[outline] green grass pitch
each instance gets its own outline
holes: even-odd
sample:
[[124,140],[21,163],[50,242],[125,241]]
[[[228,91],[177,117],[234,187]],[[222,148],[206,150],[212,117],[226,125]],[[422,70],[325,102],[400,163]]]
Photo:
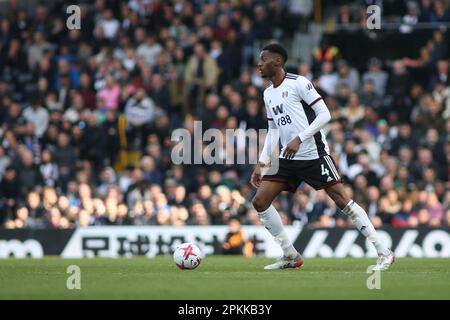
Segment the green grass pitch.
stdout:
[[[256,258],[210,256],[205,258],[196,270],[180,270],[174,265],[171,257],[110,259],[106,258],[78,259],[64,259],[53,257],[41,259],[10,259],[0,260],[0,299],[187,299],[346,299],[450,299],[450,259],[418,259],[408,258],[398,259],[390,271],[381,273],[381,289],[367,290],[367,278],[371,275],[366,272],[368,266],[374,264],[375,259],[324,259],[318,258],[306,260],[303,268],[271,271],[263,270],[264,265],[275,260],[260,257]],[[81,270],[81,290],[67,290],[66,283],[69,276],[66,272],[69,265],[78,265]]]

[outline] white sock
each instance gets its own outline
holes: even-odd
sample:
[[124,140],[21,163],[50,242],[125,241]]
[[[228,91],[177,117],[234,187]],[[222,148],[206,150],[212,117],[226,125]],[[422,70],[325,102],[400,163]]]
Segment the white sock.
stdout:
[[342,211],[351,218],[352,222],[361,233],[372,242],[376,249],[378,254],[389,254],[389,250],[380,240],[375,229],[368,216],[364,209],[360,207],[357,203],[351,200]]
[[261,221],[266,228],[271,234],[274,238],[275,241],[279,244],[283,251],[284,256],[291,258],[294,258],[298,253],[292,244],[285,230],[284,230],[280,215],[272,204],[269,208],[262,212],[258,212],[258,217],[259,215]]

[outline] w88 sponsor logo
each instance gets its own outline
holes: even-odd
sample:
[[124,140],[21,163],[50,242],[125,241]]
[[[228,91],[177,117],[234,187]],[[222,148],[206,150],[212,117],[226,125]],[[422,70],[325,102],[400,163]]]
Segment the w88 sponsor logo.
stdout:
[[277,119],[277,125],[280,126],[284,126],[288,124],[291,124],[292,122],[292,120],[290,116],[288,115],[284,116],[282,116]]

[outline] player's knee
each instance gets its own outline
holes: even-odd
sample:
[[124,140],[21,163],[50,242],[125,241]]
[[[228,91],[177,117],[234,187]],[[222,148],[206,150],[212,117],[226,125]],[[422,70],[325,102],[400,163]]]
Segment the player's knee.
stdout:
[[254,207],[257,212],[262,212],[266,210],[270,205],[270,203],[266,203],[268,202],[263,198],[259,196],[255,196],[252,200],[253,207]]

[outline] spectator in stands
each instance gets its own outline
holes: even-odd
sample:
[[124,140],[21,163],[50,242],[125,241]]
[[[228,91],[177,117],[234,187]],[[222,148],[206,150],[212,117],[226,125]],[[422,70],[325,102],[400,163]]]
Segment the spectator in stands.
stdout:
[[[218,69],[217,62],[210,56],[208,54],[203,44],[198,43],[194,49],[195,54],[189,59],[186,69],[185,76],[185,82],[188,87],[188,91],[191,102],[191,111],[205,96],[206,93],[215,92],[218,79]],[[196,109],[196,114],[200,114],[199,110]]]
[[105,111],[110,109],[115,110],[119,107],[120,88],[115,78],[112,74],[108,74],[105,79],[106,81],[105,87],[98,92],[97,99],[103,100],[103,103],[99,105],[101,111]]
[[362,120],[365,114],[364,111],[364,106],[360,104],[359,98],[358,94],[354,93],[352,93],[349,97],[348,104],[341,111],[341,116],[346,118],[349,122],[352,127],[359,121]]
[[36,228],[36,225],[33,219],[29,217],[28,207],[24,206],[20,206],[16,211],[16,219],[14,220],[15,226],[15,228]]
[[53,163],[53,156],[49,150],[45,148],[42,152],[42,161],[39,167],[40,173],[41,174],[44,181],[45,186],[54,187],[55,187],[58,181],[59,177],[58,167],[54,161]]
[[23,196],[25,195],[34,188],[38,187],[43,185],[43,179],[39,169],[34,162],[33,155],[31,151],[25,148],[21,148],[19,152],[20,161],[17,165],[18,181],[21,187],[21,193]]
[[232,255],[240,255],[244,254],[244,248],[246,240],[244,232],[242,231],[240,221],[236,218],[231,218],[228,224],[229,228],[229,232],[225,236],[224,242],[222,246],[223,254]]
[[326,94],[329,95],[333,96],[335,95],[337,91],[338,79],[338,75],[334,72],[334,68],[332,63],[330,62],[324,62],[322,65],[322,72],[320,76],[319,77],[320,88],[325,91]]
[[11,164],[11,160],[9,156],[5,153],[5,149],[1,146],[0,147],[0,181],[1,181],[5,172],[7,167]]
[[28,53],[28,66],[30,70],[34,70],[39,63],[43,58],[47,50],[48,51],[52,51],[53,47],[48,41],[47,43],[44,33],[41,31],[37,31],[39,32],[34,33],[33,42],[27,51]]
[[357,92],[359,88],[359,75],[355,68],[352,68],[348,63],[348,62],[342,59],[342,60],[337,61],[336,66],[337,66],[338,76],[338,80],[337,84],[338,86],[344,83],[347,84],[348,87],[351,92]]
[[120,26],[120,25],[118,20],[114,18],[113,13],[110,9],[107,9],[102,12],[102,17],[97,22],[94,32],[97,36],[97,38],[102,38],[104,37],[110,40],[112,40],[117,37],[116,36],[119,30]]
[[420,12],[419,21],[422,22],[430,22],[433,12],[433,0],[421,0],[420,3]]
[[399,29],[401,33],[410,33],[414,30],[414,26],[419,22],[419,6],[416,2],[412,1],[408,1],[410,2],[407,2],[407,13],[402,18],[402,23]]
[[388,74],[384,71],[382,69],[382,62],[377,58],[371,58],[368,65],[368,70],[363,76],[363,81],[370,79],[374,82],[375,86],[375,92],[381,96],[384,96],[388,79]]
[[370,106],[374,108],[375,110],[379,110],[382,105],[382,97],[376,93],[375,88],[375,83],[370,79],[366,79],[363,83],[361,93],[359,94],[360,100],[361,105],[366,106]]
[[335,46],[331,45],[328,39],[324,37],[321,41],[320,44],[319,48],[315,49],[313,53],[314,63],[313,67],[313,71],[318,72],[325,61],[326,62],[336,62],[337,60],[340,56],[339,48]]
[[6,169],[4,176],[0,184],[0,189],[1,205],[2,213],[1,217],[3,218],[2,221],[3,222],[8,218],[12,218],[14,209],[21,197],[21,186],[19,180],[17,176],[17,171],[11,166]]
[[434,9],[431,13],[430,18],[430,22],[438,23],[441,22],[446,22],[450,21],[450,14],[449,10],[446,6],[444,1],[442,0],[437,0],[435,1],[434,2]]
[[131,142],[135,141],[136,148],[141,149],[147,135],[148,135],[150,128],[158,115],[158,112],[154,102],[147,94],[143,88],[139,88],[136,92],[136,94],[129,98],[125,106],[125,116],[129,124],[127,132],[128,137]]
[[36,99],[29,107],[24,110],[23,115],[26,121],[33,124],[35,133],[38,138],[42,137],[46,130],[48,125],[49,118],[49,114],[47,110],[41,104],[40,100]]

